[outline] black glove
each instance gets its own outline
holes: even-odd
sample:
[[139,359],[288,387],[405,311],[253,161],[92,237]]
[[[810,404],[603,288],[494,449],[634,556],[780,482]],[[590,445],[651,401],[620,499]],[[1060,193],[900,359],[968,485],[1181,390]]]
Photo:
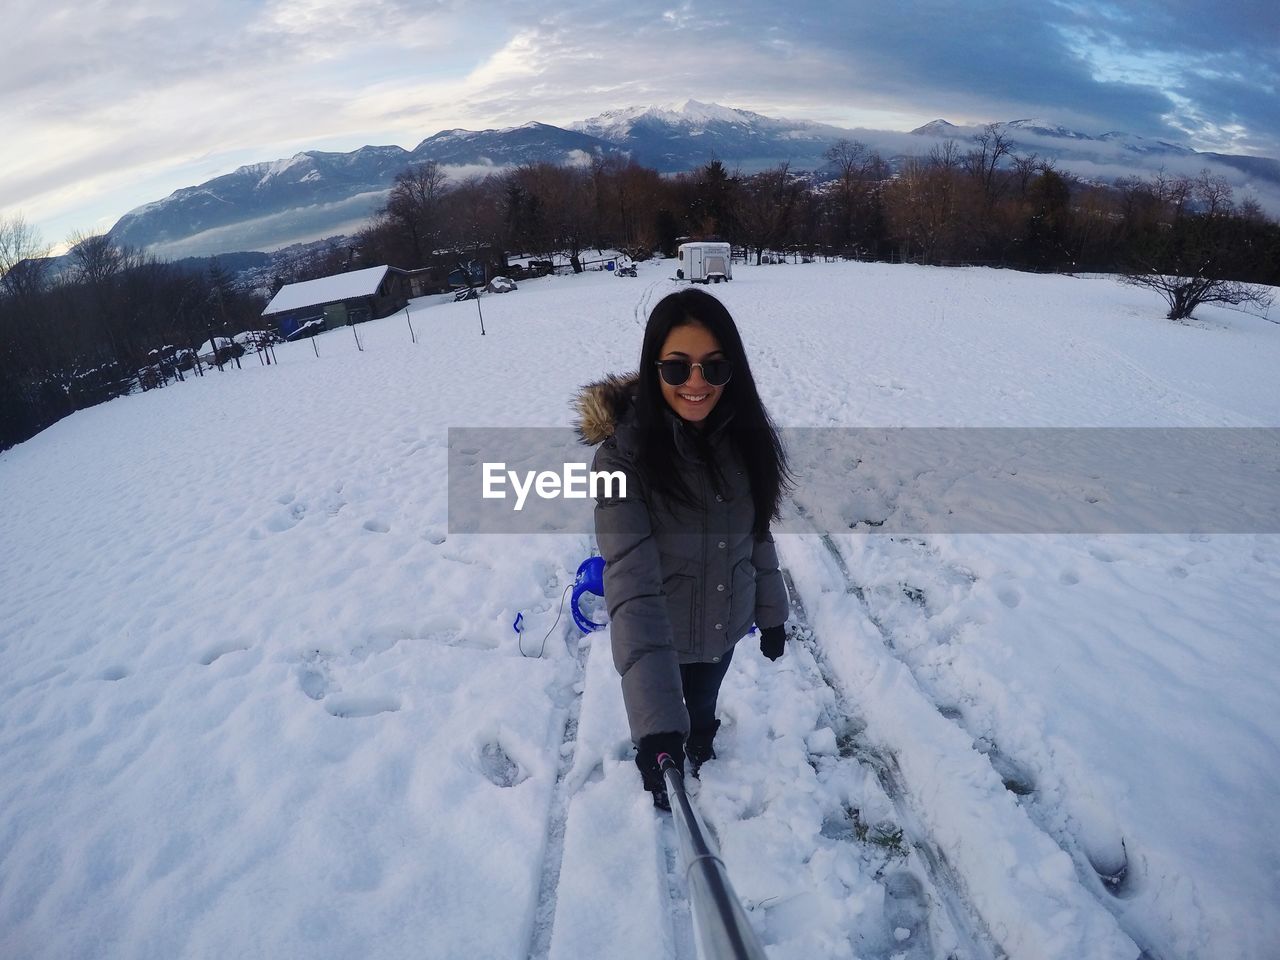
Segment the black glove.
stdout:
[[673,732],[648,735],[640,740],[635,761],[643,780],[644,788],[652,794],[655,807],[669,811],[670,805],[664,778],[658,763],[658,757],[664,753],[669,754],[683,775],[685,758],[683,734]]
[[773,662],[784,655],[786,634],[784,625],[762,628],[760,645],[762,654]]

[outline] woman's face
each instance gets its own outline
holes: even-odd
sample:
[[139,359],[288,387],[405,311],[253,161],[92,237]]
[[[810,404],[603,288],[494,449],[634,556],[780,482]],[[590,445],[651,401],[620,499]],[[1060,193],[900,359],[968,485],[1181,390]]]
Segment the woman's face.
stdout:
[[[722,396],[724,386],[709,385],[703,376],[701,367],[693,367],[688,380],[682,385],[672,386],[659,376],[659,382],[664,399],[677,415],[689,422],[698,423],[706,419]],[[699,363],[714,359],[722,359],[726,356],[719,343],[709,330],[698,324],[688,324],[672,328],[659,353],[659,360],[684,360],[691,363]]]

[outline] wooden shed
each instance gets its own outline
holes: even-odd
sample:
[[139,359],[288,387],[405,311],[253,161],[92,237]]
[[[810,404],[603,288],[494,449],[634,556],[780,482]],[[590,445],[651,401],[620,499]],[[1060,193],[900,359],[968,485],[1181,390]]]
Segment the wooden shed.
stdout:
[[287,338],[309,325],[327,329],[389,316],[407,305],[409,296],[408,274],[404,271],[391,266],[378,266],[287,285],[281,288],[263,311],[263,316],[276,322],[282,336]]

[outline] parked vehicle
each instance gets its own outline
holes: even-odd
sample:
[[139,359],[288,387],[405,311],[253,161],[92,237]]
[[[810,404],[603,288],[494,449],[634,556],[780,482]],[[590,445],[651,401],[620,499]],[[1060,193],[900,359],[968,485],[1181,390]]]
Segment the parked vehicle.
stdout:
[[678,248],[678,261],[677,278],[702,283],[728,281],[732,279],[731,264],[731,245],[726,242],[694,241],[681,244]]

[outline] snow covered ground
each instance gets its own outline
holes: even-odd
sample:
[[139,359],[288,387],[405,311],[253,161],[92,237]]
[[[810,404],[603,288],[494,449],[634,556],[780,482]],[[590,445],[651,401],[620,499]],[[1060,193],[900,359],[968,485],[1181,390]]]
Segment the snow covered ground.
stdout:
[[[601,374],[634,369],[646,312],[674,284],[670,264],[642,264],[637,280],[597,273],[524,282],[516,293],[485,298],[482,338],[475,303],[416,303],[414,346],[403,314],[346,331],[276,348],[279,364],[212,375],[83,411],[0,457],[0,956],[20,958],[693,957],[691,922],[670,824],[639,790],[605,630],[582,639],[558,607],[590,537],[457,535],[447,531],[446,432],[450,426],[566,426],[574,389]],[[1280,710],[1280,535],[818,535],[849,519],[799,485],[789,516],[816,520],[815,533],[779,536],[801,634],[775,666],[746,640],[725,684],[720,755],[692,786],[770,958],[1184,958],[1257,960],[1280,955]],[[733,283],[714,288],[738,318],[765,401],[783,426],[1280,426],[1280,325],[1211,307],[1190,325],[1169,324],[1150,294],[1105,280],[883,265],[813,264],[738,268]]]

